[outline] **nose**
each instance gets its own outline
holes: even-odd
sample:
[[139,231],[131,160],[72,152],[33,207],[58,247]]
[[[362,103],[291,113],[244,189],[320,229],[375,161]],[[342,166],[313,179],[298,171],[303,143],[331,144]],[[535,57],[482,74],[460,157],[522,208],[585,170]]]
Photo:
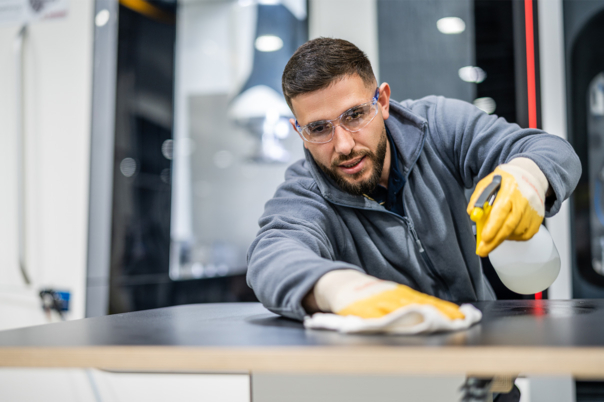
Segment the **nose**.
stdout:
[[339,125],[334,127],[334,131],[335,130],[333,139],[335,151],[336,152],[343,155],[347,155],[351,152],[355,145],[355,142],[352,133],[346,130]]

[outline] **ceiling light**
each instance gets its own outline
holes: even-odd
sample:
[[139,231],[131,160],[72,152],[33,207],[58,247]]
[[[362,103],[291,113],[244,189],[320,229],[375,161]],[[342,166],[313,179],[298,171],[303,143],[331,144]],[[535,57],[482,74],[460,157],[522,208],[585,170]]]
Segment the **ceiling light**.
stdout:
[[464,32],[466,27],[465,23],[461,18],[455,17],[445,17],[447,18],[442,18],[437,21],[437,28],[441,33],[446,34],[458,34]]
[[461,79],[466,82],[475,83],[480,83],[485,80],[487,76],[486,72],[479,67],[471,66],[467,66],[459,69],[458,74]]
[[264,52],[271,52],[279,50],[283,47],[283,42],[281,38],[277,36],[271,35],[264,35],[258,37],[255,42],[255,46],[257,50]]
[[110,13],[107,9],[103,9],[98,12],[95,18],[95,24],[97,27],[101,27],[105,25],[106,25],[110,18]]
[[488,114],[492,114],[495,111],[496,107],[496,103],[494,99],[490,97],[482,97],[474,100],[473,103],[477,108],[483,111]]
[[120,170],[124,177],[131,177],[136,173],[137,169],[137,164],[135,160],[133,158],[127,157],[122,160],[120,164]]

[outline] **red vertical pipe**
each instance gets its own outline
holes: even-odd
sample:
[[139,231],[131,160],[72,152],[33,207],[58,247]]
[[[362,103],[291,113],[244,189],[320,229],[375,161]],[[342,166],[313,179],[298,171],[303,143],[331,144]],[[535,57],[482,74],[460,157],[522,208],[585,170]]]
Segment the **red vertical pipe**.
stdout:
[[533,8],[533,0],[525,0],[525,24],[527,75],[528,104],[529,124],[529,128],[537,128],[537,116],[536,93],[535,63],[534,40]]
[[[533,5],[533,0],[524,0],[525,10],[525,27],[526,49],[527,75],[528,108],[529,122],[529,128],[537,128],[537,116],[536,93],[536,82],[534,40],[534,28]],[[535,294],[535,300],[542,300],[542,292],[540,292]]]

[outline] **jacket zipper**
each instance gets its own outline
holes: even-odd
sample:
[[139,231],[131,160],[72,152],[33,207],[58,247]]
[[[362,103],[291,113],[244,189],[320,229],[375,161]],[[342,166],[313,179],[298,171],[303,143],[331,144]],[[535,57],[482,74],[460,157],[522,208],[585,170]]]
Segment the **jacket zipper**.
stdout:
[[428,256],[422,244],[411,220],[407,217],[401,217],[406,224],[419,250],[418,250],[424,262],[427,266],[429,271],[432,278],[437,281],[440,286],[445,292],[445,293],[450,301],[451,295],[449,287],[436,270]]
[[[405,216],[401,216],[386,209],[378,210],[368,208],[358,207],[357,209],[383,212],[394,216],[400,219],[402,219],[406,226],[409,230],[417,247],[421,257],[428,268],[428,275],[435,280],[445,292],[448,300],[452,299],[449,287],[437,272],[426,252],[422,244],[411,220]],[[348,208],[355,208],[346,205],[331,201],[328,202],[334,203],[333,204]]]

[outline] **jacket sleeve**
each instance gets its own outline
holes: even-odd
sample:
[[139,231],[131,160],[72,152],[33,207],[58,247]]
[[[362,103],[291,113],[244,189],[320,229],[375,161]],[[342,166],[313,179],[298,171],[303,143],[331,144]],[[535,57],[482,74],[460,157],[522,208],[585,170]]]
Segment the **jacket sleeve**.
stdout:
[[338,261],[333,247],[334,230],[344,230],[340,223],[332,221],[338,217],[331,206],[312,187],[317,187],[311,179],[301,180],[288,180],[280,186],[275,195],[265,206],[265,211],[259,220],[260,229],[248,252],[248,263],[247,282],[263,305],[272,312],[292,318],[301,320],[307,314],[302,306],[302,300],[322,275],[330,271],[338,269],[362,269],[354,265]]
[[546,217],[550,217],[558,212],[563,201],[568,198],[577,185],[582,170],[580,161],[573,148],[566,140],[537,129],[524,129],[514,123],[509,123],[503,118],[487,114],[467,102],[439,97],[431,97],[434,102],[433,107],[429,114],[429,129],[436,148],[443,161],[466,188],[471,188],[481,179],[490,173],[499,165],[518,157],[525,157],[534,161],[547,178],[555,196],[546,203]]

